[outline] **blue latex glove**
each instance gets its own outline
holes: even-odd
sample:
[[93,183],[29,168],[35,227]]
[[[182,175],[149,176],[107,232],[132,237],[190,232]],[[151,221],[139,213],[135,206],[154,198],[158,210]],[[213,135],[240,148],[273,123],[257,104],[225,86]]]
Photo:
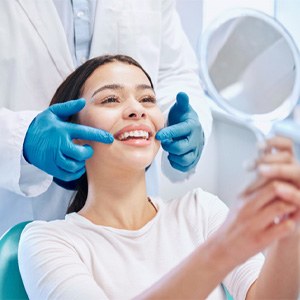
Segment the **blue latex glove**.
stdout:
[[187,94],[181,92],[177,94],[176,102],[171,109],[168,116],[168,126],[160,130],[156,135],[156,139],[160,140],[163,148],[165,151],[169,152],[168,159],[173,168],[183,172],[189,171],[195,167],[200,159],[204,144],[204,133],[196,112],[192,108],[189,104],[189,99]]
[[91,146],[87,145],[78,145],[73,143],[71,139],[79,139],[96,141],[108,144],[113,142],[114,138],[111,134],[103,130],[77,124],[66,122],[68,118],[83,109],[85,105],[85,99],[81,99],[53,105],[44,111],[37,115],[30,125],[26,134],[23,146],[23,154],[25,159],[30,163],[49,174],[63,181],[68,182],[79,178],[85,173],[85,161],[93,155],[93,150]]

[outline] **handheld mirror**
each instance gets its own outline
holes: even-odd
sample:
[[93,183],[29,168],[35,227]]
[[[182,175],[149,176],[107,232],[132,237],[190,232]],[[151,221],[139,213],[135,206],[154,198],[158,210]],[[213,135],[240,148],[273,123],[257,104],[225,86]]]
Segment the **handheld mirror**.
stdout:
[[264,141],[265,137],[271,130],[274,122],[282,120],[290,114],[299,99],[300,91],[300,64],[298,50],[292,38],[281,24],[273,18],[263,13],[250,9],[233,10],[224,14],[209,26],[203,35],[200,42],[199,52],[201,75],[206,92],[220,108],[252,129],[260,141]]

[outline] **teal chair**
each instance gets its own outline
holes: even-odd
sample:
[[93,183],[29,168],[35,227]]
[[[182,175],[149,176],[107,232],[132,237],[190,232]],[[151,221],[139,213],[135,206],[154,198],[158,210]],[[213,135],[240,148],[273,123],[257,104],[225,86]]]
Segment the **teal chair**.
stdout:
[[225,289],[226,299],[229,300],[235,300],[233,298],[225,287],[223,285],[224,291]]
[[18,299],[19,300],[28,299],[21,277],[19,270],[18,261],[18,248],[20,236],[24,227],[31,221],[26,221],[28,222],[23,222],[16,225],[9,230],[1,237],[0,242],[0,300]]

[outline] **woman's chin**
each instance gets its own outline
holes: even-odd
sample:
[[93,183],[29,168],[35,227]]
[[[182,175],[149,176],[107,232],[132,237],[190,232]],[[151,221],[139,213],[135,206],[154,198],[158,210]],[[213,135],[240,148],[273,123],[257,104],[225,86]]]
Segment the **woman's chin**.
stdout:
[[125,161],[127,162],[123,164],[124,168],[129,169],[134,171],[135,170],[144,170],[151,164],[153,160],[152,159],[138,158],[134,159],[132,158]]

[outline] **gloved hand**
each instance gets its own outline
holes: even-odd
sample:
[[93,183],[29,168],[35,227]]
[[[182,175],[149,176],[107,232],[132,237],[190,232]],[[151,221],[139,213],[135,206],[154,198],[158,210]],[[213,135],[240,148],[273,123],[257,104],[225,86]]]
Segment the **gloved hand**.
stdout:
[[66,122],[69,117],[83,109],[85,103],[85,99],[79,99],[53,105],[44,111],[37,115],[28,128],[23,145],[23,154],[25,159],[29,162],[47,173],[64,181],[71,181],[79,178],[85,173],[85,161],[93,155],[93,149],[88,145],[78,145],[73,143],[71,139],[76,139],[91,140],[108,144],[113,142],[114,138],[111,134],[103,130],[77,124]]
[[160,130],[156,135],[156,139],[160,140],[162,146],[165,151],[169,152],[168,159],[173,168],[183,172],[189,171],[196,166],[200,158],[204,144],[204,133],[196,112],[192,108],[189,104],[189,99],[187,94],[181,92],[177,94],[176,102],[171,109],[168,116],[168,126]]

